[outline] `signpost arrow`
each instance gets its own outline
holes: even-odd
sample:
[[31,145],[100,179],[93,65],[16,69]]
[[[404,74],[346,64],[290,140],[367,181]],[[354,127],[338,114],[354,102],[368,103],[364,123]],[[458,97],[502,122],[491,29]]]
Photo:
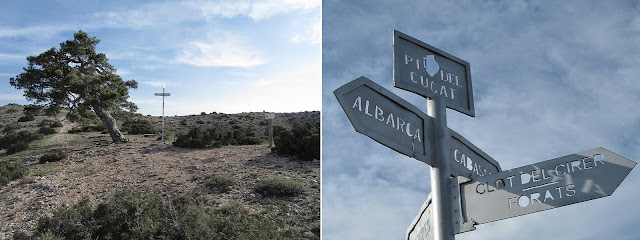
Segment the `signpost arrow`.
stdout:
[[476,225],[564,206],[611,195],[634,167],[637,164],[602,147],[586,151],[485,176],[460,185],[460,203],[462,207],[463,218],[467,221],[474,221]]
[[471,78],[470,64],[465,61],[414,38],[398,31],[394,29],[393,36],[393,74],[394,86],[398,88],[413,92],[422,96],[434,99],[441,96],[445,101],[447,107],[473,117],[475,116]]
[[432,119],[417,108],[401,98],[370,80],[364,77],[360,77],[342,86],[334,91],[336,97],[356,131],[363,134],[384,145],[398,152],[431,165],[433,161],[431,157],[431,143],[426,143],[432,134]]
[[422,206],[418,214],[407,230],[406,240],[434,240],[433,227],[433,223],[434,221],[432,212],[433,208],[431,194],[429,194],[427,199]]
[[449,145],[451,152],[451,158],[446,160],[453,163],[451,170],[452,170],[451,174],[457,176],[464,176],[473,179],[500,172],[501,170],[499,163],[491,157],[462,136],[451,129],[448,129],[452,139],[449,141]]

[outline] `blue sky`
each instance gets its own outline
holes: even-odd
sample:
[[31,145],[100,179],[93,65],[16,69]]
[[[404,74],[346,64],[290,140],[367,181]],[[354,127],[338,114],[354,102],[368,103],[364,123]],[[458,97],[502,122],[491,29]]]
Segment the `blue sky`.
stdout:
[[[332,92],[342,85],[363,75],[426,111],[426,100],[415,94],[394,88],[392,82],[392,30],[396,29],[471,63],[476,116],[472,118],[447,109],[448,126],[464,136],[500,163],[503,169],[510,169],[599,147],[603,147],[637,162],[640,158],[640,80],[640,1],[352,1],[324,0],[323,5],[323,89],[322,93],[323,115],[322,227],[323,239],[403,239],[407,228],[415,216],[430,190],[428,165],[395,152],[361,134],[355,132]],[[635,168],[612,196],[569,206],[477,226],[477,230],[457,235],[457,239],[638,239],[640,229],[635,226],[640,219],[638,207],[640,174]]]
[[0,85],[0,105],[11,103],[27,103],[20,92],[9,85],[9,78],[17,76],[27,64],[26,57],[39,54],[52,47],[59,47],[59,43],[72,38],[74,33],[80,29],[101,40],[97,47],[98,51],[106,54],[123,80],[134,79],[139,82],[139,88],[130,92],[130,100],[137,104],[142,114],[161,115],[162,99],[152,94],[161,91],[163,83],[172,95],[166,99],[166,115],[198,114],[202,112],[218,112],[231,113],[257,111],[289,112],[321,109],[321,0],[281,0],[259,1],[250,0],[186,1],[13,1],[0,8],[0,79],[5,79]]

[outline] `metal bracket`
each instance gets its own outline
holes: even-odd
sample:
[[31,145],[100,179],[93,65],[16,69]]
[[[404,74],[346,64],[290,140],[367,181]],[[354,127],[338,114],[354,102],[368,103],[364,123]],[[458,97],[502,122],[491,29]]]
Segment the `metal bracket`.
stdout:
[[462,213],[460,184],[472,181],[469,177],[459,176],[452,179],[450,188],[451,190],[452,211],[452,216],[453,235],[461,233],[475,230],[476,222],[470,219],[466,222]]

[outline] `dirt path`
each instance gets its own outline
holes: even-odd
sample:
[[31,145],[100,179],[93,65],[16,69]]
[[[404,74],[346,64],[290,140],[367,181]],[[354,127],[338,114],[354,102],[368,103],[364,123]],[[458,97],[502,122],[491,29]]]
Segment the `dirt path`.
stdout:
[[68,132],[74,125],[74,124],[67,120],[60,122],[64,125],[57,131],[59,132],[55,134],[51,137],[45,141],[45,145],[47,146],[55,144],[63,144],[72,140],[76,138],[77,137],[73,135],[68,133]]

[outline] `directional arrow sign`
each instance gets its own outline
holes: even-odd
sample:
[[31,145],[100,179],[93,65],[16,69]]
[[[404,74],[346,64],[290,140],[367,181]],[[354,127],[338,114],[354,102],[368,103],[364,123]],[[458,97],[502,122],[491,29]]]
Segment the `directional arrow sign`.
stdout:
[[452,175],[469,177],[473,179],[500,172],[501,170],[499,163],[491,157],[462,136],[458,133],[450,129],[451,139],[449,142],[449,146],[451,151],[451,158],[447,160],[452,161]]
[[461,203],[465,219],[481,224],[568,205],[611,195],[634,167],[636,163],[603,148],[598,148],[505,171],[479,178],[467,183],[460,185],[461,193]]
[[432,213],[432,199],[430,193],[427,199],[422,206],[418,214],[410,226],[407,230],[406,240],[430,240],[434,239],[433,229],[432,228],[434,219]]
[[432,134],[432,119],[414,106],[365,77],[361,77],[342,86],[334,91],[335,96],[357,132],[361,133],[386,146],[400,153],[417,159],[431,165],[431,143],[426,143]]
[[475,113],[471,80],[470,67],[469,63],[421,41],[395,30],[394,30],[393,53],[393,78],[395,87],[416,93],[425,97],[434,98],[441,96],[445,101],[447,107],[465,114],[474,117]]

